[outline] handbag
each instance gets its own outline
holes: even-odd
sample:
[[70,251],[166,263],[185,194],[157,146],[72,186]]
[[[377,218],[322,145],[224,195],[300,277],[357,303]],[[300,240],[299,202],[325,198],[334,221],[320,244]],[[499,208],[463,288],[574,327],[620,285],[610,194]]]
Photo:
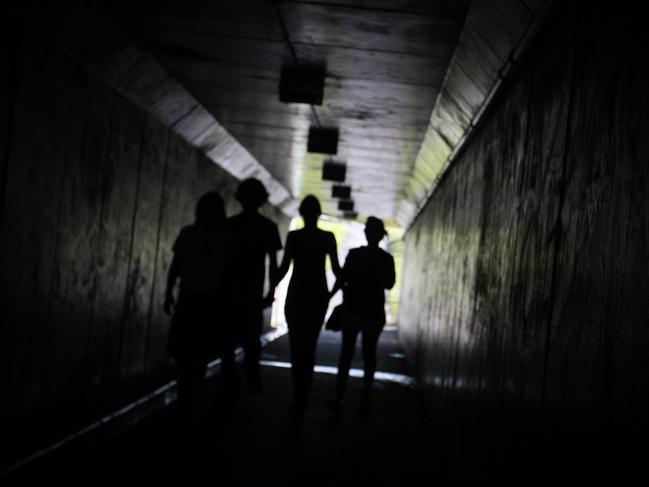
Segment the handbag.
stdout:
[[325,330],[338,331],[342,330],[345,316],[345,310],[344,303],[338,305],[333,309],[331,314],[326,322],[325,326]]

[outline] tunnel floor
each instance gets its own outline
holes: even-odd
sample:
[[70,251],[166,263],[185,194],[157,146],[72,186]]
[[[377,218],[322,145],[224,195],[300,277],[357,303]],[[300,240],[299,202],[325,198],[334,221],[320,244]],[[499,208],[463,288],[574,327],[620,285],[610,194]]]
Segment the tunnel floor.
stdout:
[[[585,436],[570,434],[558,441],[516,427],[508,429],[503,424],[484,421],[477,430],[467,425],[451,426],[447,418],[430,418],[419,388],[398,381],[409,376],[409,370],[395,331],[383,332],[379,345],[377,377],[385,373],[384,379],[375,381],[372,415],[368,418],[359,417],[358,410],[362,382],[360,378],[351,376],[342,416],[336,419],[324,404],[332,397],[335,381],[335,370],[340,344],[340,334],[324,331],[318,345],[317,368],[309,409],[301,420],[288,411],[291,397],[288,340],[286,335],[266,345],[262,353],[264,390],[259,396],[251,396],[244,387],[235,405],[228,409],[218,395],[220,380],[218,372],[209,379],[200,424],[192,434],[181,426],[174,403],[150,413],[143,419],[110,434],[92,435],[70,443],[26,465],[2,480],[3,485],[174,485],[214,485],[237,486],[266,485],[340,486],[351,485],[439,485],[497,480],[509,484],[561,481],[619,481],[632,478],[644,465],[643,452],[628,442],[613,444],[611,438],[604,442],[593,433]],[[362,369],[359,342],[352,367]]]
[[[425,410],[418,390],[414,386],[398,382],[399,378],[408,377],[408,368],[395,331],[384,331],[379,344],[378,373],[393,373],[397,380],[375,380],[372,414],[368,419],[358,414],[361,385],[361,378],[350,377],[342,415],[336,419],[324,404],[334,395],[335,370],[340,344],[340,334],[324,331],[319,341],[317,361],[318,366],[308,410],[302,419],[297,418],[288,411],[291,397],[288,340],[286,335],[267,345],[262,352],[264,391],[258,396],[251,396],[244,387],[233,408],[227,408],[218,396],[220,378],[218,373],[209,380],[200,426],[191,434],[181,428],[174,402],[118,434],[96,440],[88,439],[71,444],[22,469],[11,478],[19,485],[117,485],[125,483],[207,485],[346,485],[350,483],[400,483],[430,474],[431,464],[439,461],[426,446]],[[363,369],[359,342],[352,367]]]

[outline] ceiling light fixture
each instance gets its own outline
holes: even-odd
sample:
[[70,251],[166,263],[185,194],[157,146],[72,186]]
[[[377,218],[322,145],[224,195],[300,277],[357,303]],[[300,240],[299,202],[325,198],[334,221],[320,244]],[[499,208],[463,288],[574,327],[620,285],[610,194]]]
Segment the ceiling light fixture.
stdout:
[[344,182],[346,177],[346,165],[343,163],[330,161],[326,161],[323,165],[322,174],[322,179],[325,180],[339,182]]
[[314,105],[322,105],[324,93],[324,85],[325,71],[323,66],[282,66],[279,88],[279,97],[281,102],[288,103],[298,103]]
[[342,211],[348,212],[352,212],[354,209],[354,201],[352,200],[339,200],[338,203],[338,209]]
[[339,131],[337,128],[319,128],[311,127],[309,130],[307,147],[307,151],[310,153],[332,154],[333,155],[337,154]]
[[332,185],[332,198],[350,199],[351,195],[351,187],[347,185]]

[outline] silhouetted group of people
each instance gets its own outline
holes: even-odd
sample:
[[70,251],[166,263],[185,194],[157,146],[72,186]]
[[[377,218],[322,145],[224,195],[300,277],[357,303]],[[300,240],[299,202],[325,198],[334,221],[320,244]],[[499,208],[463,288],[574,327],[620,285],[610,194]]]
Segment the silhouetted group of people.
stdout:
[[[289,411],[301,415],[306,409],[313,379],[317,343],[331,297],[339,290],[343,290],[345,314],[342,345],[334,398],[327,405],[335,413],[340,412],[358,335],[362,334],[363,353],[365,370],[360,413],[366,415],[370,412],[370,397],[375,369],[378,338],[385,323],[385,290],[395,285],[394,259],[378,245],[386,234],[382,221],[374,217],[367,218],[365,230],[368,245],[350,251],[343,267],[339,265],[334,233],[317,228],[321,210],[318,199],[311,195],[304,198],[299,208],[305,227],[288,233],[281,264],[277,266],[277,253],[282,247],[277,225],[258,211],[268,198],[268,193],[260,181],[251,177],[241,182],[234,196],[243,208],[239,214],[226,219],[223,200],[216,191],[203,194],[196,205],[195,222],[181,230],[173,246],[173,258],[169,267],[164,305],[165,312],[173,316],[169,336],[169,353],[176,364],[179,408],[184,418],[197,418],[209,356],[217,355],[221,357],[222,394],[232,402],[238,395],[240,378],[234,356],[236,344],[240,344],[244,351],[243,370],[250,393],[256,395],[261,392],[262,384],[260,368],[263,309],[273,304],[275,288],[293,265],[284,309],[288,330],[292,371],[293,400]],[[329,291],[326,275],[326,256],[337,279],[334,287]],[[264,297],[267,261],[268,265],[269,291]],[[173,290],[179,280],[179,293],[176,301]]]

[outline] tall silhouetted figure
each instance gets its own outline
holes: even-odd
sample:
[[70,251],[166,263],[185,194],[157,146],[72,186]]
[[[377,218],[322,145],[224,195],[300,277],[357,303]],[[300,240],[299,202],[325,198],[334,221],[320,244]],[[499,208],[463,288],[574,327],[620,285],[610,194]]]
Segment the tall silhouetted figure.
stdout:
[[318,228],[317,224],[321,211],[320,204],[316,197],[309,195],[301,203],[299,211],[304,221],[304,228],[288,233],[284,255],[278,273],[277,281],[281,280],[287,272],[292,261],[293,269],[288,289],[285,307],[285,314],[289,331],[290,354],[292,365],[292,377],[294,400],[291,408],[292,412],[300,414],[305,411],[309,392],[312,384],[317,340],[322,326],[329,299],[329,292],[325,270],[325,260],[328,255],[335,275],[340,273],[335,236],[331,233]]
[[365,232],[368,245],[350,250],[339,278],[332,292],[332,296],[342,286],[344,298],[345,319],[342,330],[343,339],[338,368],[335,399],[329,405],[336,412],[340,411],[354,353],[358,334],[362,332],[364,370],[363,389],[359,414],[366,416],[370,414],[371,392],[376,365],[376,352],[378,340],[386,320],[385,311],[385,290],[392,288],[395,282],[395,269],[393,257],[378,246],[386,233],[383,222],[376,217],[367,217]]
[[[219,313],[228,306],[227,292],[231,273],[229,269],[234,249],[234,241],[230,231],[226,227],[223,201],[219,194],[210,192],[202,195],[196,206],[195,223],[182,229],[173,246],[174,255],[168,272],[164,306],[164,311],[173,316],[169,334],[168,351],[175,362],[178,380],[178,401],[182,417],[190,422],[196,421],[205,377],[208,355],[216,351],[223,357],[223,371],[225,375],[232,374],[234,365],[232,345],[226,320],[219,318]],[[174,299],[174,287],[180,279],[180,289],[177,304]]]
[[268,257],[270,283],[274,282],[277,271],[277,252],[282,246],[276,224],[258,212],[259,208],[268,200],[268,194],[262,183],[258,179],[250,178],[242,181],[234,195],[243,208],[242,212],[228,219],[228,226],[233,232],[236,244],[235,267],[232,285],[233,291],[233,308],[232,317],[236,333],[244,351],[244,371],[251,394],[258,394],[261,390],[260,358],[261,352],[260,336],[263,328],[263,308],[270,304],[263,296],[266,273],[266,257]]

